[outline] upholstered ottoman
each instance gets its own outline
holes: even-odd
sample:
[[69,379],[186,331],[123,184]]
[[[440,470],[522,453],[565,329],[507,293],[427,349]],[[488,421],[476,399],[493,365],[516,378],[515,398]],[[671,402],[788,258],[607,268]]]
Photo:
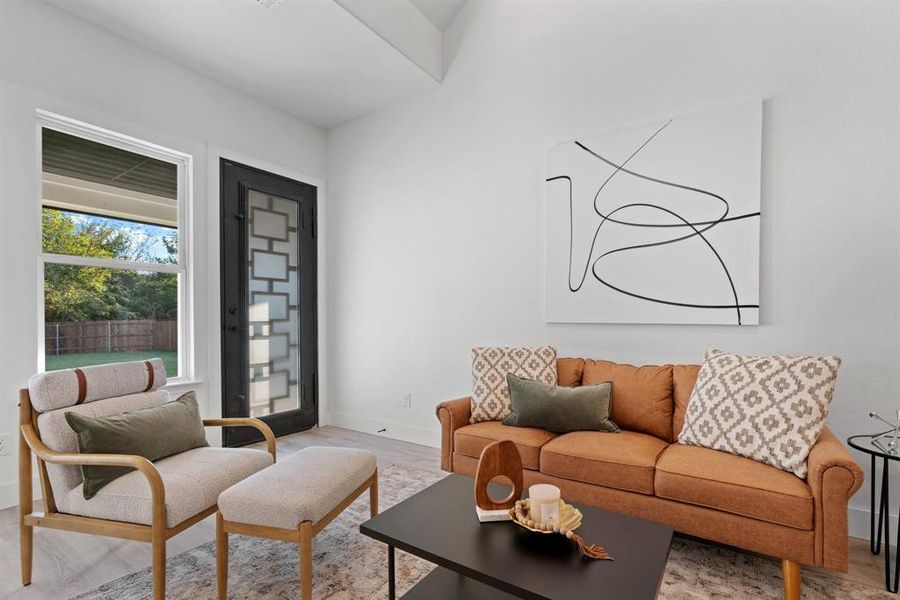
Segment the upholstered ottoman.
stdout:
[[283,459],[222,492],[218,499],[217,526],[217,575],[218,597],[223,600],[227,595],[228,559],[228,534],[232,533],[295,542],[300,545],[300,564],[301,598],[311,600],[312,538],[368,488],[370,492],[370,514],[377,515],[377,470],[375,454],[363,450],[334,447],[309,447]]

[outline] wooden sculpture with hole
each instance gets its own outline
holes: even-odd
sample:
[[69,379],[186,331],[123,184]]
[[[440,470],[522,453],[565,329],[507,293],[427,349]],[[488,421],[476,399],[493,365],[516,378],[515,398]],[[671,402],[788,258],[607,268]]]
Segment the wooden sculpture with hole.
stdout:
[[[476,512],[481,522],[510,520],[509,511],[521,497],[523,489],[523,474],[521,460],[516,444],[508,440],[502,440],[490,444],[484,448],[479,459],[474,485]],[[512,492],[505,498],[496,501],[489,495],[488,488],[490,482],[497,477],[505,477],[512,485]]]

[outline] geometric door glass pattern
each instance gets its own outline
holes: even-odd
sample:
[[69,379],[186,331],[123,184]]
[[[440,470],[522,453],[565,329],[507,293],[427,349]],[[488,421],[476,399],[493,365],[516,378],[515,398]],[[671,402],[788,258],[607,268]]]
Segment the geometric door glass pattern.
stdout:
[[280,412],[300,409],[299,384],[300,379],[299,344],[300,336],[298,262],[298,216],[297,203],[293,200],[249,190],[247,207],[248,305],[247,329],[250,417],[258,417]]

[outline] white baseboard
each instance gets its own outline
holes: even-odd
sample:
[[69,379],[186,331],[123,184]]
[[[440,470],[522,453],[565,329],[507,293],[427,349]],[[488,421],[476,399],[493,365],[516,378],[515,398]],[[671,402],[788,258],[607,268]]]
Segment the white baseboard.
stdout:
[[[13,481],[0,484],[0,509],[17,506],[19,504],[18,497],[18,481]],[[32,485],[33,495],[33,499],[37,500],[41,498],[41,489],[39,479],[35,478]]]
[[440,447],[441,433],[439,427],[431,428],[408,424],[392,420],[361,416],[343,412],[329,411],[324,414],[325,418],[320,420],[320,425],[332,425],[356,431],[378,435],[385,437],[432,447]]
[[6,508],[18,505],[18,485],[17,481],[0,484],[0,508]]
[[[867,509],[848,507],[848,524],[849,536],[867,540],[870,538],[870,511]],[[898,514],[891,513],[889,519],[889,537],[892,545],[896,543],[896,539],[898,523]]]

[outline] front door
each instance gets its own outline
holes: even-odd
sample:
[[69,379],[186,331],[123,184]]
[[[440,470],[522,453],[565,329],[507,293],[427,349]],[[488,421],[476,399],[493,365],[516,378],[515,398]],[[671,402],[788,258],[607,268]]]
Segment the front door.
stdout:
[[[317,302],[316,187],[221,158],[221,207],[222,411],[224,417],[255,417],[263,419],[278,436],[309,428],[317,423],[318,378],[317,373]],[[225,446],[237,446],[261,440],[261,435],[252,428],[223,428]]]

